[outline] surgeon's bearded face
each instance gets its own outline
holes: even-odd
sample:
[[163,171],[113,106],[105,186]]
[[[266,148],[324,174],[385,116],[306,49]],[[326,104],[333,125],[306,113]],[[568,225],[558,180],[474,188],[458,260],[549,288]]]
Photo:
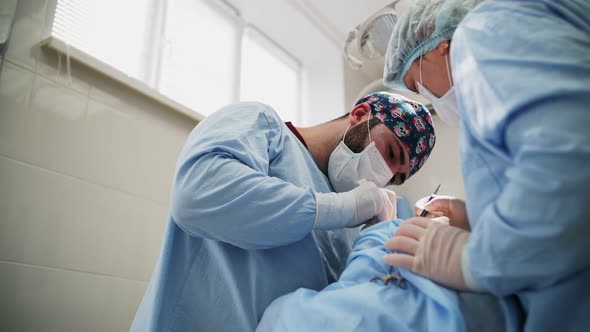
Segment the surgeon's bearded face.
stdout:
[[[357,153],[362,152],[369,143],[369,133],[366,122],[361,122],[355,126],[350,128],[345,137],[344,142],[352,152]],[[369,129],[371,129],[377,125],[382,123],[379,119],[375,118],[371,118],[369,121]]]

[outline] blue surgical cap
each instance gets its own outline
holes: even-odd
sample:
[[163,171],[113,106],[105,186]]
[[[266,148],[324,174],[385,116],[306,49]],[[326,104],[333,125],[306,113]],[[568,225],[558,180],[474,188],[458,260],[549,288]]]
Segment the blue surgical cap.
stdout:
[[384,85],[391,88],[407,90],[403,78],[412,64],[418,57],[435,48],[444,40],[450,40],[459,23],[469,11],[479,4],[483,0],[418,0],[406,13],[400,16],[394,28],[390,38],[386,55],[384,74]]

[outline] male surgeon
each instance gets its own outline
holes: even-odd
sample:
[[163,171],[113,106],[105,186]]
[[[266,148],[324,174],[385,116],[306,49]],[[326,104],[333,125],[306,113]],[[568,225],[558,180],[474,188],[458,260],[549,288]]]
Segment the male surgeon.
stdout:
[[422,167],[436,142],[430,114],[424,106],[397,95],[385,93],[374,93],[360,100],[348,115],[313,127],[299,128],[283,122],[271,107],[254,101],[226,106],[202,121],[191,133],[179,157],[173,184],[169,220],[159,261],[131,327],[131,331],[253,331],[267,306],[278,297],[302,287],[318,290],[337,280],[344,267],[360,225],[371,219],[381,221],[395,217],[395,194],[382,188],[389,184],[401,184]]

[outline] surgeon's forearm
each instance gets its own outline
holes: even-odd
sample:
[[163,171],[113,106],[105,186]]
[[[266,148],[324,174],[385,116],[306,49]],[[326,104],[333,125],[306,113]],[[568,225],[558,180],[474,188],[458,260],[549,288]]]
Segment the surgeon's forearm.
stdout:
[[350,192],[346,193],[316,193],[316,217],[314,225],[314,228],[326,230],[344,228],[351,225],[355,222],[356,211],[354,198]]

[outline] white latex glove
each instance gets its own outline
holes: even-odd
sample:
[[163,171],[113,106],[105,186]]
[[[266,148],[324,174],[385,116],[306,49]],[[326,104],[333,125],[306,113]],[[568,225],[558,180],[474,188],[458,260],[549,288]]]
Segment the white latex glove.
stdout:
[[341,193],[316,193],[317,207],[315,228],[322,229],[334,229],[348,227],[355,227],[375,217],[377,222],[394,219],[396,218],[396,213],[395,192],[378,187],[372,182],[363,181],[359,186],[347,192]]
[[471,290],[467,285],[464,279],[461,265],[462,251],[469,238],[469,232],[456,227],[450,226],[421,217],[416,217],[407,220],[400,225],[392,238],[385,243],[385,248],[395,253],[385,255],[382,260],[387,264],[408,269],[439,283],[454,289],[467,291]]
[[395,219],[397,217],[396,196],[395,192],[383,188],[379,188],[372,182],[368,182],[364,181],[356,188],[351,191],[354,195],[356,203],[357,221],[357,225],[369,221],[378,222]]
[[457,227],[469,231],[471,230],[464,200],[450,196],[435,196],[432,200],[425,205],[424,209],[435,216],[445,216],[449,218],[449,225]]

